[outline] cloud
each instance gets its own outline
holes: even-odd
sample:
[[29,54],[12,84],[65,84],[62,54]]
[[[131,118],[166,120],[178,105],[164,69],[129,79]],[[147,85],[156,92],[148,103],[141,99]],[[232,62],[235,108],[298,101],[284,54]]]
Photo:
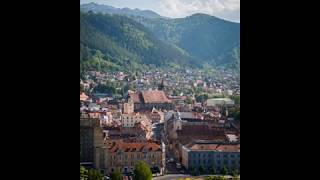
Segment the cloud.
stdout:
[[[159,6],[159,8],[163,15],[165,15],[171,17],[183,17],[196,13],[204,13],[224,18],[233,20],[238,19],[240,22],[240,0],[161,0]],[[234,17],[228,17],[231,13]]]

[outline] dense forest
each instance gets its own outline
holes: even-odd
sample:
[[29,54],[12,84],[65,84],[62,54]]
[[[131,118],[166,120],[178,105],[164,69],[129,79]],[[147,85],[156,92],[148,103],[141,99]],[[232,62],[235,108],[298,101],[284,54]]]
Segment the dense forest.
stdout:
[[86,71],[90,70],[109,71],[115,71],[120,70],[125,71],[140,70],[145,69],[151,66],[164,67],[175,67],[182,68],[186,66],[193,67],[204,67],[229,69],[236,71],[240,71],[240,24],[227,21],[211,16],[204,14],[197,14],[184,18],[173,19],[165,18],[148,18],[140,16],[125,16],[116,14],[99,13],[99,8],[94,11],[80,12],[80,66],[81,74]]
[[179,47],[190,54],[190,55],[198,58],[207,63],[220,66],[234,67],[234,65],[240,56],[240,24],[227,21],[205,14],[195,14],[186,18],[170,19],[152,19],[141,17],[135,17],[136,20],[147,27],[158,37],[162,40],[173,44]]
[[90,12],[86,13],[80,12],[80,62],[81,70],[84,71],[92,69],[105,70],[105,69],[112,70],[128,69],[132,68],[134,69],[141,68],[145,65],[150,65],[161,66],[173,64],[182,66],[187,65],[191,65],[193,59],[182,50],[169,44],[165,43],[154,36],[154,34],[141,24],[127,17],[118,15],[98,14]]

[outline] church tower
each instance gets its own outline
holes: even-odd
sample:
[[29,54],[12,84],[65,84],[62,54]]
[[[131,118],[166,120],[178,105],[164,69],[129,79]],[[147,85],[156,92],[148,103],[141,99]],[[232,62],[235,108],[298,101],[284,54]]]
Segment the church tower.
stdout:
[[160,91],[164,90],[164,80],[162,78],[161,84],[158,85],[158,90],[162,90]]
[[124,103],[124,109],[123,113],[126,114],[130,114],[134,112],[134,103],[132,99],[130,98],[129,98],[127,103]]

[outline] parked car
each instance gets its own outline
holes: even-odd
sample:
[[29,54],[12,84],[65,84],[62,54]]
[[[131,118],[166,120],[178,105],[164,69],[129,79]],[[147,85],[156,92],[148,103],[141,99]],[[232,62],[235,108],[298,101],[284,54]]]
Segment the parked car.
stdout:
[[176,163],[176,167],[179,169],[181,169],[181,164],[180,163]]
[[171,163],[175,161],[173,160],[175,159],[171,158],[166,161],[169,163]]

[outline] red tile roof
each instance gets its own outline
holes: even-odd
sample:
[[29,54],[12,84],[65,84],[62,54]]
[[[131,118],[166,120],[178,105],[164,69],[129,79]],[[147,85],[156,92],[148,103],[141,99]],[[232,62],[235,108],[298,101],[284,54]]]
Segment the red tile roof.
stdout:
[[111,145],[111,147],[109,147],[109,152],[113,153],[118,151],[120,149],[126,152],[140,152],[144,150],[147,151],[161,151],[160,145],[157,144],[152,142],[143,143],[135,142],[119,142]]
[[88,99],[88,97],[85,93],[81,93],[80,96],[80,101],[84,101]]
[[169,100],[163,91],[159,91],[155,90],[156,91],[142,91],[142,96],[144,100],[145,103],[171,103],[171,100]]
[[131,98],[134,103],[141,103],[140,97],[139,96],[139,92],[135,93],[129,93],[130,98]]
[[177,130],[178,139],[180,143],[185,144],[186,144],[192,141],[193,140],[213,140],[220,141],[222,142],[227,140],[224,130],[219,128],[211,128],[207,125],[183,125],[181,130]]
[[211,151],[228,152],[240,152],[240,144],[208,144],[196,143],[192,143],[186,147],[190,148],[188,149],[195,150],[202,150]]

